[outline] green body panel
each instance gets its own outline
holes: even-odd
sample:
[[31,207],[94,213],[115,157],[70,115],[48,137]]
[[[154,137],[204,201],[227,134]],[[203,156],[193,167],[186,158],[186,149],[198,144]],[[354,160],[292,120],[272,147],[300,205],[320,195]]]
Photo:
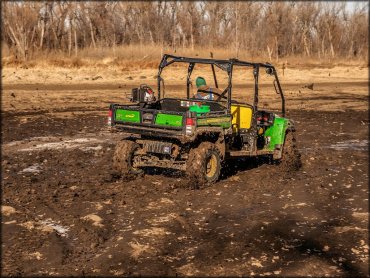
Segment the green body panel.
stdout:
[[181,127],[183,122],[183,116],[179,115],[164,114],[160,113],[156,115],[155,124],[160,125],[170,126],[177,127]]
[[115,119],[119,121],[130,122],[140,123],[140,112],[138,111],[127,110],[121,109],[117,109],[115,112]]
[[230,128],[231,126],[231,118],[229,117],[212,117],[214,118],[209,118],[197,119],[197,126],[201,127],[202,126],[218,126],[224,128]]
[[189,111],[194,112],[198,113],[197,114],[197,116],[201,116],[202,114],[210,112],[210,106],[204,105],[200,106],[196,105],[193,105],[189,107]]
[[266,130],[264,134],[265,137],[270,137],[270,142],[268,146],[267,147],[268,150],[273,151],[275,148],[275,144],[279,144],[283,145],[285,138],[285,132],[288,126],[288,119],[285,118],[275,117],[274,124],[268,128]]

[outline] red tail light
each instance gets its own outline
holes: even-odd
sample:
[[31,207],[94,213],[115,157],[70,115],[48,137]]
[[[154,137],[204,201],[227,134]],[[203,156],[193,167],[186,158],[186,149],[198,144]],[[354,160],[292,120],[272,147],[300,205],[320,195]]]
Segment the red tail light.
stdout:
[[193,135],[193,134],[195,130],[196,123],[196,119],[192,118],[186,118],[186,128],[185,126],[186,135],[190,136]]
[[111,110],[110,109],[108,115],[107,124],[108,126],[112,126],[112,121],[113,111]]
[[196,123],[195,119],[191,118],[186,118],[186,125],[189,126],[195,126],[196,124]]

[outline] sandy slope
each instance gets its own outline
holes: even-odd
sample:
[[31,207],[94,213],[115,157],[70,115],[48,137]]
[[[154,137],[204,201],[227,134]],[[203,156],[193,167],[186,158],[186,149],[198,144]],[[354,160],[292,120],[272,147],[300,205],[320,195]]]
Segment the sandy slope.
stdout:
[[[80,98],[83,103],[97,103],[122,102],[126,100],[124,94],[130,93],[131,88],[146,83],[156,89],[156,69],[141,69],[124,70],[112,67],[102,68],[89,68],[71,69],[51,67],[46,69],[36,68],[25,69],[21,68],[4,68],[2,73],[3,89],[3,110],[11,111],[17,109],[21,105],[23,101],[36,108],[43,109],[55,106],[65,106],[70,98]],[[362,110],[367,109],[368,93],[368,69],[360,66],[337,66],[332,68],[321,68],[285,69],[283,74],[283,69],[278,69],[281,83],[286,97],[287,109],[332,110],[342,110],[349,109]],[[185,96],[185,90],[186,67],[181,67],[166,68],[162,75],[165,79],[166,91],[166,96]],[[236,69],[233,78],[233,96],[237,99],[252,102],[253,96],[253,81],[251,71]],[[260,96],[260,105],[270,109],[279,109],[279,99],[272,88],[272,78],[262,73],[260,80],[261,87]],[[210,69],[198,67],[194,70],[193,81],[197,75],[203,76],[208,80],[208,84],[213,85],[213,78]],[[219,84],[222,89],[226,85],[227,77],[224,73],[217,70]],[[15,101],[11,96],[12,92],[23,95]],[[313,90],[306,88],[308,84],[313,84]],[[192,94],[197,89],[193,85]]]

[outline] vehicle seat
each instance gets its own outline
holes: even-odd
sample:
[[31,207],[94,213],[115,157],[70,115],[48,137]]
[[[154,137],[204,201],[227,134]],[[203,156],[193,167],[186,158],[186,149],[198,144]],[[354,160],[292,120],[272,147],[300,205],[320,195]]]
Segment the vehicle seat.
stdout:
[[232,104],[231,107],[232,121],[233,131],[236,132],[248,129],[250,128],[252,123],[253,109],[250,105],[244,104]]

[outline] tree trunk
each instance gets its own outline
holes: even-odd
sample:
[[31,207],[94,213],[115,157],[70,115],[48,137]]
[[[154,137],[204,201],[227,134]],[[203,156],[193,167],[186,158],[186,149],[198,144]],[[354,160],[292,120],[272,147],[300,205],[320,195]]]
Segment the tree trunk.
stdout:
[[68,32],[68,54],[69,58],[71,56],[72,42],[72,24],[70,21],[70,26]]
[[191,42],[191,48],[193,52],[194,50],[194,40],[193,27],[193,23],[192,18],[191,16],[190,26]]
[[36,43],[34,43],[34,38],[36,31],[36,27],[33,28],[33,29],[31,38],[29,42],[30,42],[31,46],[31,53],[33,53]]
[[272,61],[272,57],[273,49],[271,51],[270,49],[268,45],[267,44],[267,49],[269,57],[269,61],[271,62]]
[[324,39],[323,37],[321,44],[321,49],[323,57],[325,57],[325,46]]
[[114,32],[113,37],[113,55],[115,59],[116,56],[116,35]]
[[45,24],[44,20],[42,20],[42,24],[41,31],[40,40],[39,49],[42,50],[44,37],[45,28]]
[[304,35],[303,39],[305,50],[307,56],[310,57],[310,52],[306,36],[304,33],[303,37]]
[[21,44],[19,40],[15,34],[15,33],[12,27],[8,24],[9,29],[14,39],[14,40],[16,43],[17,48],[20,55],[21,55],[23,60],[27,59],[26,58],[24,46]]
[[23,44],[24,54],[24,60],[26,61],[28,57],[28,53],[27,38],[27,34],[24,30],[21,35],[22,39],[22,42],[21,43]]
[[335,56],[335,55],[332,39],[332,35],[329,27],[328,30],[329,40],[331,55],[333,59]]
[[275,37],[275,44],[276,58],[278,62],[279,56],[278,41],[277,36],[275,36]]
[[94,34],[92,23],[90,19],[89,18],[89,22],[90,30],[91,38],[94,49],[96,49],[96,44]]
[[238,39],[239,34],[238,31],[238,17],[239,13],[238,12],[238,8],[235,2],[235,8],[234,6],[235,10],[235,49],[236,57],[238,57],[238,47],[239,49],[238,44],[239,44]]
[[78,50],[77,37],[77,33],[76,26],[74,28],[74,36],[75,50],[75,55],[77,58]]
[[153,35],[151,30],[149,30],[150,39],[151,43],[151,45],[154,45],[154,42]]

